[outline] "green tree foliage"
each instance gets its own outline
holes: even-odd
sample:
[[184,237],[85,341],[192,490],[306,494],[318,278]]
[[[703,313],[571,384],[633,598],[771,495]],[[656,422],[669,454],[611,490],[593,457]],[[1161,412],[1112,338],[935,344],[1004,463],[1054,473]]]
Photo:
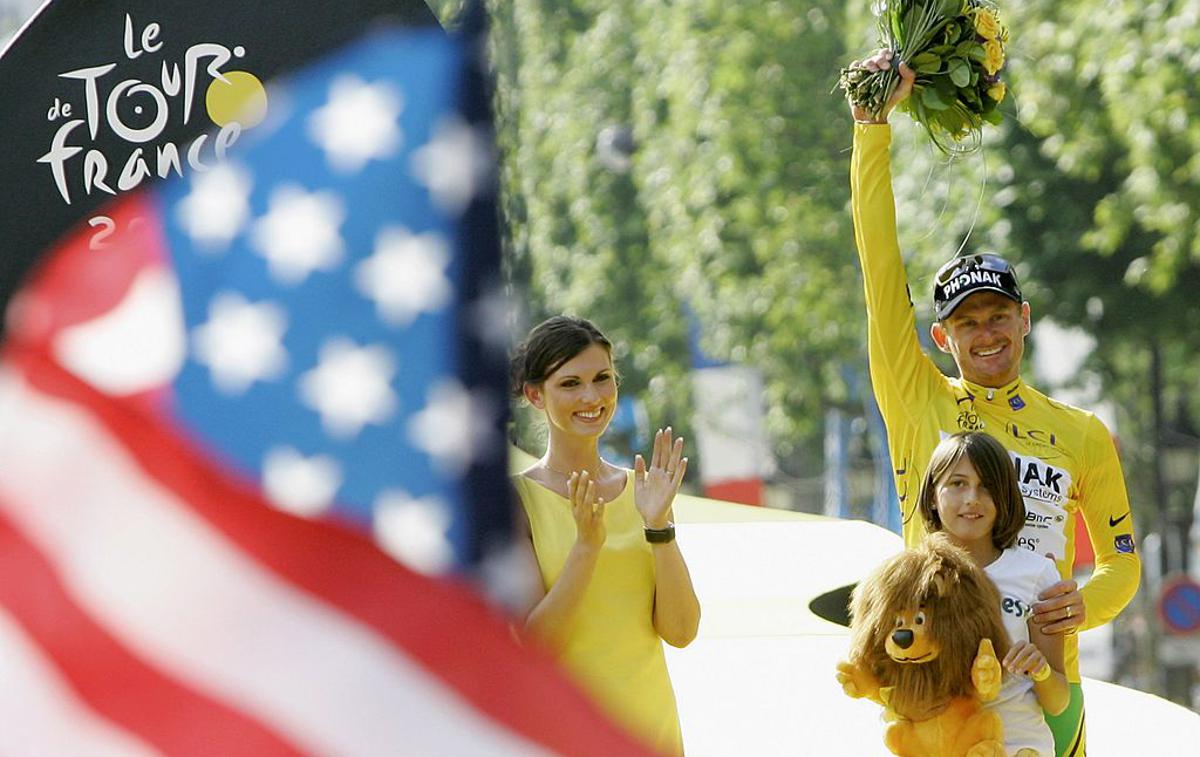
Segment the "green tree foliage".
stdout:
[[1200,66],[1196,48],[1200,35],[1186,15],[1200,13],[1200,3],[1090,3],[1066,5],[1040,0],[1014,3],[1009,14],[1018,56],[1010,61],[1020,121],[1007,130],[992,159],[1006,162],[1005,184],[993,198],[1000,199],[1010,246],[1023,251],[1029,267],[1048,295],[1045,310],[1060,320],[1086,326],[1101,338],[1101,349],[1155,336],[1200,346],[1200,312],[1192,296],[1200,282],[1200,247],[1196,235],[1200,198],[1200,130],[1193,69]]
[[653,422],[686,428],[690,399],[687,379],[687,325],[682,315],[676,272],[650,242],[637,171],[614,170],[597,158],[597,141],[605,128],[632,125],[636,104],[655,83],[636,44],[639,25],[646,23],[647,11],[634,2],[541,2],[516,0],[496,3],[493,12],[499,80],[498,115],[504,165],[502,180],[508,233],[509,269],[518,297],[523,297],[532,323],[559,311],[591,317],[614,340],[625,392],[647,398]]
[[[840,365],[861,360],[862,314],[846,205],[845,153],[848,137],[843,105],[829,94],[844,50],[839,28],[842,5],[838,2],[737,4],[703,0],[673,2],[497,0],[492,6],[495,37],[511,278],[525,285],[532,320],[563,309],[591,316],[618,339],[627,389],[644,395],[654,421],[684,421],[693,406],[688,383],[687,308],[701,320],[705,351],[718,358],[757,365],[766,375],[770,428],[783,453],[817,433],[825,406],[846,400]],[[636,145],[628,172],[615,171],[597,158],[597,138],[606,126],[630,126]]]
[[744,4],[694,1],[674,3],[654,13],[659,20],[642,44],[658,59],[657,104],[642,111],[637,130],[649,136],[639,164],[646,178],[645,200],[652,239],[680,274],[692,304],[705,324],[705,348],[721,357],[758,366],[766,374],[769,425],[777,440],[798,440],[820,429],[825,407],[848,400],[841,373],[845,362],[861,362],[862,308],[847,208],[848,194],[844,155],[848,140],[847,117],[838,98],[827,96],[837,78],[831,63],[845,54],[839,28],[842,5],[835,2]]
[[[1085,326],[1098,340],[1095,365],[1122,412],[1122,438],[1141,503],[1157,501],[1150,477],[1157,433],[1151,409],[1153,392],[1161,391],[1172,422],[1177,406],[1190,403],[1195,418],[1200,345],[1200,241],[1197,236],[1200,208],[1200,110],[1195,78],[1200,66],[1200,3],[1192,1],[1158,2],[1088,2],[1072,8],[1043,0],[1022,2],[1017,13],[1039,20],[1013,29],[1023,36],[1026,58],[1019,61],[1019,101],[1024,130],[1011,132],[1006,143],[1013,148],[1014,174],[1038,180],[1039,197],[1032,197],[1014,181],[1013,203],[1007,210],[1014,244],[1025,247],[1056,319]],[[1151,349],[1158,349],[1163,357],[1162,387],[1153,386],[1149,369]]]

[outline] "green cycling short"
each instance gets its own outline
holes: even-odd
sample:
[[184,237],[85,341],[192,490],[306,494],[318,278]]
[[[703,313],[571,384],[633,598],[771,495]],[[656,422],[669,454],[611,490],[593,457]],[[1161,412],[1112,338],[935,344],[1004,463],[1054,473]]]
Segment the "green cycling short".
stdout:
[[1084,719],[1083,697],[1081,683],[1070,683],[1070,701],[1066,709],[1056,717],[1045,713],[1045,718],[1053,734],[1056,750],[1056,757],[1086,757],[1086,729]]

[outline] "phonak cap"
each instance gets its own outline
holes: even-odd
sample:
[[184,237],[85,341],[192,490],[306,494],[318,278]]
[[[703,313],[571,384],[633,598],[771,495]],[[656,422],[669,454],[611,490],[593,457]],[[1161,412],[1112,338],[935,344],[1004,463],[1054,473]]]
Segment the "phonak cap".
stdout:
[[981,253],[951,259],[939,269],[934,280],[934,306],[936,319],[940,321],[948,317],[966,297],[980,291],[994,291],[1006,296],[1018,303],[1024,302],[1015,270],[1008,262],[998,255],[987,253]]

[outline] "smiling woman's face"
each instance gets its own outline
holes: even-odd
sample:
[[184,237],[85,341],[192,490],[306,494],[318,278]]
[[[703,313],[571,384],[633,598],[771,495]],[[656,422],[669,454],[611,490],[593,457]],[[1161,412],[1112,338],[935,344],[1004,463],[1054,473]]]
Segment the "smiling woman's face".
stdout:
[[592,344],[551,373],[529,398],[532,404],[545,412],[551,431],[581,436],[597,436],[603,433],[612,419],[618,396],[616,375],[608,349],[599,344]]

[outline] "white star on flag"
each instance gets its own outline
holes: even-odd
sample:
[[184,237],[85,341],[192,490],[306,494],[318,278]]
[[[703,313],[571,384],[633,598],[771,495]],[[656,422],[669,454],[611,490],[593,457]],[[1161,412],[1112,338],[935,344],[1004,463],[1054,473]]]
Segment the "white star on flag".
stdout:
[[455,380],[445,380],[435,385],[428,393],[426,407],[412,417],[408,424],[408,435],[413,444],[432,456],[438,468],[450,474],[461,475],[475,459],[478,450],[486,449],[494,443],[496,432],[492,425],[496,411],[497,403],[482,392],[470,393]]
[[239,234],[249,218],[250,212],[249,198],[253,182],[249,173],[232,162],[225,162],[205,172],[194,174],[189,194],[180,201],[177,207],[178,219],[184,230],[198,247],[213,250],[225,248]]
[[249,303],[240,293],[226,291],[218,294],[210,301],[207,321],[192,331],[193,352],[196,360],[210,369],[213,382],[219,390],[229,395],[243,394],[254,382],[278,378],[285,370],[288,357],[281,340],[287,328],[286,312],[280,307],[270,302]]
[[485,593],[494,604],[514,612],[526,612],[529,594],[541,586],[541,578],[536,562],[529,559],[528,547],[511,542],[493,542],[486,545],[478,572],[481,577]]
[[331,85],[328,102],[312,114],[307,123],[308,136],[325,152],[327,161],[333,170],[343,173],[359,172],[370,159],[384,160],[394,155],[403,140],[397,121],[403,106],[403,98],[397,90],[385,83],[368,84],[355,76],[341,76]]
[[432,233],[413,235],[404,227],[391,227],[381,231],[377,238],[373,255],[359,264],[354,273],[356,286],[365,296],[376,304],[380,317],[394,326],[407,326],[421,312],[432,312],[443,307],[451,300],[452,288],[444,273],[450,259],[447,242],[439,235]]
[[380,545],[391,555],[415,570],[428,574],[439,574],[453,564],[454,554],[447,537],[450,520],[449,510],[444,502],[436,497],[413,498],[403,490],[387,490],[379,496],[373,509],[374,531]]
[[283,446],[271,449],[265,457],[263,467],[263,488],[269,499],[282,510],[305,517],[314,517],[327,511],[332,504],[335,495],[342,482],[341,468],[333,457],[326,455],[305,456],[293,448]]
[[458,118],[450,118],[438,122],[430,142],[413,153],[410,166],[414,176],[430,190],[436,204],[444,211],[456,215],[461,214],[483,183],[490,175],[494,161],[488,143],[479,132]]
[[299,382],[300,396],[304,403],[319,413],[324,428],[332,435],[342,438],[350,438],[358,434],[366,423],[381,424],[396,410],[397,400],[388,383],[396,371],[392,352],[382,345],[359,347],[345,337],[327,340],[320,350],[318,366],[301,377]]
[[314,270],[332,271],[342,258],[344,247],[339,228],[345,217],[345,211],[338,196],[330,192],[308,192],[296,185],[284,185],[272,193],[267,214],[255,222],[252,233],[253,245],[267,261],[272,275],[282,284],[293,285],[301,283]]
[[495,282],[485,286],[484,292],[470,307],[470,321],[473,329],[483,343],[491,349],[501,353],[508,353],[516,317],[515,301],[505,295],[503,287]]

